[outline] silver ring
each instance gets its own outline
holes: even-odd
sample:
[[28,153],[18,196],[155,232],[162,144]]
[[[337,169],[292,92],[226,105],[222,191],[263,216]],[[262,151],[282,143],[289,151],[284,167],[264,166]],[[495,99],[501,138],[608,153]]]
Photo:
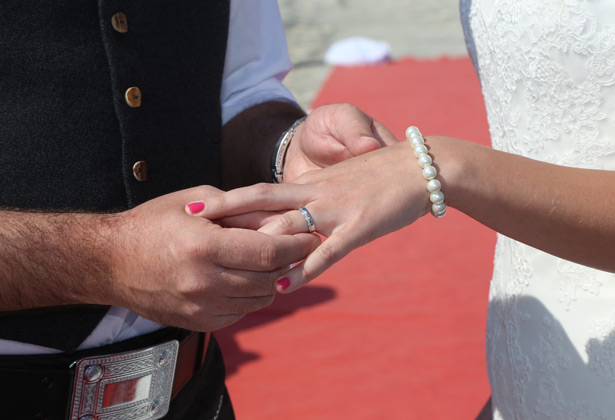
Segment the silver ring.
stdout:
[[300,211],[306,222],[308,227],[309,232],[311,233],[315,232],[315,227],[313,219],[311,215],[308,210],[304,207],[300,207],[298,210]]

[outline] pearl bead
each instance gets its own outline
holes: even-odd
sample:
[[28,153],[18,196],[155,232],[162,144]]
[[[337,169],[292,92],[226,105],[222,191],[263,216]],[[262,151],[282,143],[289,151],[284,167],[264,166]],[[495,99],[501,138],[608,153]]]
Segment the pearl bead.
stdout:
[[413,147],[424,144],[424,140],[422,136],[411,136],[409,139],[409,140]]
[[437,218],[439,219],[444,217],[446,214],[446,210],[443,211],[438,213],[436,213],[432,212],[432,215]]
[[421,144],[420,144],[414,147],[414,153],[417,158],[422,154],[427,154],[428,151],[425,145]]
[[444,201],[444,195],[441,191],[437,191],[430,194],[430,198],[431,202],[435,204],[438,203],[443,203]]
[[422,154],[418,156],[418,162],[421,167],[424,168],[431,165],[432,163],[432,158],[427,154]]
[[417,133],[415,134],[421,135],[421,134],[418,128],[414,126],[411,126],[407,128],[405,133],[407,139],[410,139],[411,135]]
[[445,211],[446,211],[446,205],[443,203],[436,203],[432,204],[432,212],[438,214],[436,213],[441,213]]
[[423,169],[423,175],[425,179],[429,180],[433,180],[437,175],[437,171],[435,167],[431,166],[428,166]]
[[428,191],[432,193],[435,192],[440,191],[441,187],[441,182],[436,179],[432,179],[434,180],[430,180],[427,184],[427,187]]

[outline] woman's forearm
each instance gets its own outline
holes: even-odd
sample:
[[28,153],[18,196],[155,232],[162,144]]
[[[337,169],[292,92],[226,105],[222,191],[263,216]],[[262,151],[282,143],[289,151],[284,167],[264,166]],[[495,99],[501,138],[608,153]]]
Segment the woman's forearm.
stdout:
[[549,253],[571,261],[606,271],[615,272],[615,172],[573,168],[554,165],[495,150],[460,140],[440,137],[428,137],[426,142],[437,165],[448,205],[461,211],[487,226],[507,236]]

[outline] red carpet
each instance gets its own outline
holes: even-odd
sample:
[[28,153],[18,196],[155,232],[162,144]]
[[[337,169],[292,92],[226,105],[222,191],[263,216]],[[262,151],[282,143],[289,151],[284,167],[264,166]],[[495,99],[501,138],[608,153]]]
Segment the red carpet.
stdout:
[[[239,420],[271,419],[473,419],[489,396],[484,357],[484,331],[495,234],[454,209],[440,221],[428,216],[411,226],[357,250],[307,287],[293,294],[279,297],[272,306],[217,334],[225,354],[229,376],[228,383]],[[376,67],[336,68],[322,88],[313,106],[339,102],[351,102],[383,122],[401,139],[407,125],[417,125],[423,133],[448,135],[488,144],[489,136],[479,84],[469,59],[418,61],[408,59]]]

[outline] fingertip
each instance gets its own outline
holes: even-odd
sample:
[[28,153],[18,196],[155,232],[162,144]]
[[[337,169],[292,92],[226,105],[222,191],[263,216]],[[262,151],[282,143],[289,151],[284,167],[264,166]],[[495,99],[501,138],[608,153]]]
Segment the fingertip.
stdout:
[[189,203],[185,206],[185,210],[188,215],[199,216],[204,213],[205,207],[205,203],[201,201],[197,201]]
[[303,281],[299,278],[295,279],[291,279],[292,275],[278,280],[276,283],[275,287],[278,294],[288,294],[292,293],[301,288],[307,283]]
[[290,278],[286,277],[283,278],[276,281],[276,289],[278,293],[284,293],[287,291],[291,284],[291,282]]

